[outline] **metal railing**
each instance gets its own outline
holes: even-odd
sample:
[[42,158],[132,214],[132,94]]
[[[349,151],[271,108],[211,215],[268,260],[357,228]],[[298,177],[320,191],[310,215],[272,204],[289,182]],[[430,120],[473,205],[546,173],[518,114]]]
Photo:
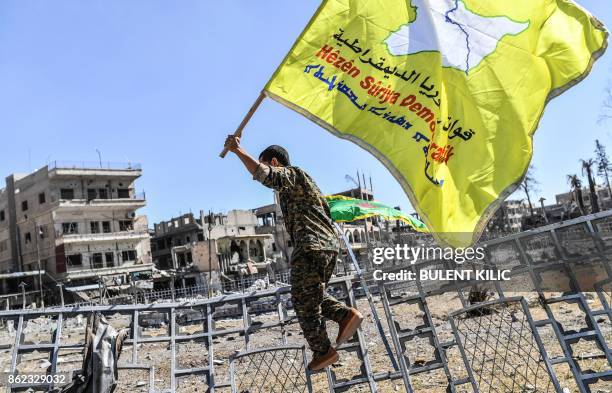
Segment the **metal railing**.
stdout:
[[95,169],[118,170],[142,170],[141,164],[137,163],[133,163],[100,161],[52,161],[48,163],[48,170],[59,169]]
[[[360,330],[354,339],[338,347],[343,363],[320,374],[304,375],[306,387],[318,391],[342,392],[354,389],[376,392],[391,383],[411,393],[424,388],[416,381],[436,379],[435,388],[452,392],[474,391],[551,392],[563,393],[565,387],[583,393],[590,393],[612,381],[612,223],[612,212],[605,212],[484,243],[486,259],[464,267],[509,270],[513,279],[520,278],[527,289],[516,288],[516,280],[507,285],[500,281],[486,282],[486,290],[493,300],[475,298],[473,294],[481,290],[473,280],[449,282],[443,285],[418,280],[399,282],[376,283],[387,325],[381,325],[374,312],[370,312],[361,328],[370,331],[366,341],[364,330]],[[198,377],[197,390],[214,392],[237,385],[236,358],[252,361],[240,364],[241,375],[252,381],[266,380],[266,364],[274,360],[279,373],[295,373],[297,354],[290,359],[273,356],[280,346],[280,354],[305,343],[295,332],[296,319],[291,309],[290,287],[282,287],[184,302],[13,310],[0,312],[5,326],[13,325],[7,355],[0,354],[0,364],[6,359],[10,373],[17,372],[28,359],[24,355],[36,351],[48,354],[49,373],[55,373],[62,351],[83,348],[72,342],[63,342],[77,333],[73,331],[61,332],[78,316],[98,312],[113,321],[130,325],[131,335],[120,361],[122,367],[147,367],[156,374],[150,391],[175,391],[184,378]],[[355,286],[356,277],[347,276],[333,280],[328,291],[366,314],[369,307],[357,303],[357,294],[373,287],[371,282]],[[34,345],[28,337],[27,325],[39,318],[49,321],[38,325],[48,327],[50,339]],[[424,261],[418,264],[392,267],[417,272],[423,269],[454,268],[450,261]],[[181,348],[207,360],[201,364],[182,360]],[[566,285],[549,289],[548,273],[560,276]],[[592,352],[588,354],[594,363],[586,363],[581,346],[589,344]],[[149,355],[147,347],[160,344],[164,354]],[[380,343],[391,337],[393,348],[389,354]],[[599,268],[598,274],[583,270],[591,264]],[[533,297],[529,300],[514,293],[522,290]],[[165,379],[156,371],[161,368],[168,370]],[[407,325],[406,315],[416,322]],[[448,312],[441,316],[441,303]],[[235,348],[241,356],[236,356],[229,348]],[[325,384],[321,386],[320,376],[325,376]],[[229,370],[233,358],[234,374]]]

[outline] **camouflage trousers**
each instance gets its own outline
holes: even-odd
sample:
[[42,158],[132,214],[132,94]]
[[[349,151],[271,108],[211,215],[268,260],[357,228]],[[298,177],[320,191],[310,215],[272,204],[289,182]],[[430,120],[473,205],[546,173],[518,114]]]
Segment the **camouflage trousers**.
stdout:
[[333,273],[338,253],[334,251],[306,251],[292,256],[291,269],[291,288],[292,302],[300,325],[311,350],[315,353],[325,354],[331,346],[325,324],[325,318],[339,322],[345,317],[349,308],[344,304],[326,293],[326,287]]

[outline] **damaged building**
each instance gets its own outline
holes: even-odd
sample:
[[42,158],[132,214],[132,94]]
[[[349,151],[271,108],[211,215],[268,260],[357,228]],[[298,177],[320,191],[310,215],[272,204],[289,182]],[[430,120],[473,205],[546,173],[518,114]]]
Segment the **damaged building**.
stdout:
[[[249,210],[232,210],[226,213],[200,214],[199,218],[190,213],[155,224],[151,240],[152,255],[155,266],[159,269],[174,272],[174,286],[187,287],[205,286],[210,279],[214,289],[224,285],[224,281],[232,281],[245,277],[268,273],[276,268],[276,260],[282,256],[275,251],[274,238],[270,235],[256,233],[257,217]],[[155,284],[156,288],[161,289],[169,286],[168,279],[158,279]]]
[[55,162],[29,174],[14,174],[6,177],[6,186],[0,193],[0,273],[4,279],[0,280],[0,290],[5,294],[17,292],[20,282],[25,281],[28,291],[39,289],[35,277],[12,279],[10,273],[40,271],[43,284],[56,293],[55,281],[63,282],[66,288],[87,286],[98,283],[101,277],[118,285],[126,283],[131,274],[151,272],[153,266],[151,257],[147,218],[136,214],[137,210],[146,205],[145,194],[136,192],[135,181],[143,174],[138,164],[92,164]]

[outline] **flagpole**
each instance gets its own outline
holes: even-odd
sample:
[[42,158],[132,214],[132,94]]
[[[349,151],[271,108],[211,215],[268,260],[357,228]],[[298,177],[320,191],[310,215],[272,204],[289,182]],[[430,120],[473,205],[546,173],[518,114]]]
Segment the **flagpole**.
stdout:
[[[249,110],[236,130],[233,136],[241,137],[243,130],[265,97],[265,93],[262,89],[258,97]],[[228,151],[225,147],[220,154],[221,159],[225,157]]]

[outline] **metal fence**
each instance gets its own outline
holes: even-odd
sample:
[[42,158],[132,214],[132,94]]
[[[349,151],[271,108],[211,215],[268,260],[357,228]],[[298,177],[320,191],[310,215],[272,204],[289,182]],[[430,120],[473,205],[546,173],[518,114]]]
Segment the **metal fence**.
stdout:
[[[512,282],[492,281],[485,285],[472,281],[452,281],[443,285],[417,280],[362,285],[357,277],[336,278],[329,287],[330,292],[350,305],[359,307],[368,317],[354,339],[339,347],[342,364],[311,375],[304,369],[303,342],[291,306],[288,286],[185,302],[52,308],[0,312],[6,326],[0,342],[0,365],[9,373],[25,373],[33,367],[50,374],[79,365],[66,360],[83,350],[83,317],[95,312],[103,314],[113,326],[130,328],[130,335],[120,359],[120,380],[131,380],[130,374],[139,374],[137,385],[151,392],[170,391],[306,391],[435,392],[572,392],[588,393],[609,390],[612,385],[612,285],[612,212],[606,212],[484,243],[486,259],[470,267],[510,271]],[[453,268],[449,261],[427,261],[411,265],[393,267],[417,273],[424,269]],[[357,297],[369,289],[379,296],[375,299],[367,298],[370,307]],[[376,310],[382,308],[383,321],[378,320]],[[54,384],[38,385],[43,390],[53,388]],[[390,352],[385,345],[389,338],[392,344]]]

